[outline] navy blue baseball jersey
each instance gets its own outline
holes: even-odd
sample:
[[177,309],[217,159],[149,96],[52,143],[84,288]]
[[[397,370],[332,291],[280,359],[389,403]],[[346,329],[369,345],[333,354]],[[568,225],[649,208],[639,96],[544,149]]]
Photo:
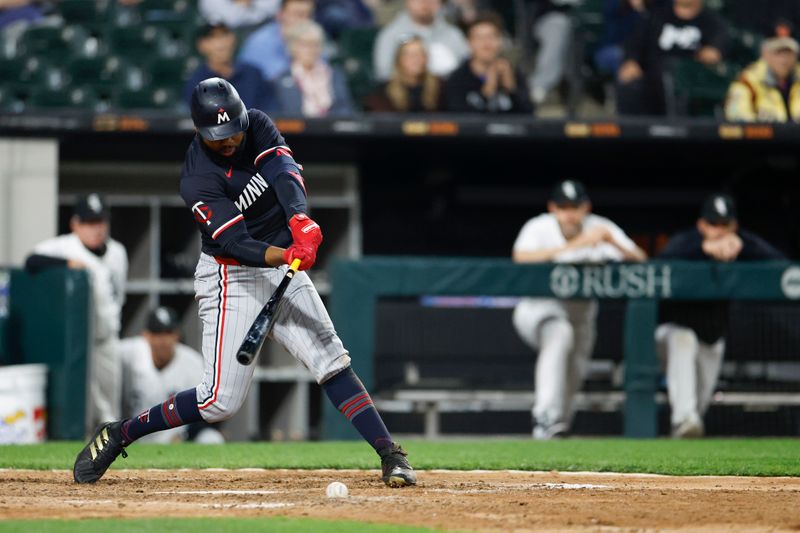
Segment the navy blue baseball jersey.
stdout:
[[274,124],[266,114],[256,109],[248,110],[249,124],[244,140],[232,157],[225,157],[215,153],[205,146],[200,136],[196,135],[187,152],[181,175],[180,188],[181,196],[194,215],[201,231],[203,252],[216,258],[250,266],[266,266],[265,253],[268,246],[288,247],[292,242],[288,221],[294,214],[307,212],[306,194],[300,166],[294,161],[292,153]]

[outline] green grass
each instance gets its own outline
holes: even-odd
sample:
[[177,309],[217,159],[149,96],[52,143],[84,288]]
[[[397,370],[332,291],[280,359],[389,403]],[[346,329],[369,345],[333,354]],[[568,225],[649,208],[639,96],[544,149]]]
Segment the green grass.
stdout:
[[[416,469],[504,469],[654,473],[680,475],[800,476],[800,439],[713,439],[690,441],[665,440],[581,439],[545,442],[519,439],[504,440],[410,441],[403,442]],[[378,468],[379,464],[373,451],[362,442],[308,442],[304,443],[233,443],[216,446],[192,445],[134,445],[129,450],[129,459],[117,459],[114,468],[244,468],[248,467],[313,469],[320,468]],[[74,458],[83,444],[75,442],[55,442],[39,445],[0,447],[0,468],[47,469],[71,469]]]
[[[346,521],[329,521],[308,519],[275,517],[261,518],[186,518],[164,519],[99,519],[77,520],[26,520],[0,521],[0,531],[4,533],[9,532],[29,533],[33,531],[40,533],[56,532],[61,533],[121,533],[158,532],[169,531],[173,533],[205,531],[212,531],[216,533],[241,532],[270,532],[293,533],[297,532],[346,533],[365,529],[365,523]],[[374,524],[369,524],[368,531],[378,533],[407,533],[430,532],[435,530],[424,528]]]

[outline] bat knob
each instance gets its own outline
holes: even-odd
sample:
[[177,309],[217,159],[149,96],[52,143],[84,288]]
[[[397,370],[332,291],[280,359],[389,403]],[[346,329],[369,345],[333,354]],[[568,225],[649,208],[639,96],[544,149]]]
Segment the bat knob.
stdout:
[[245,352],[239,352],[236,357],[238,362],[241,364],[246,366],[251,364],[253,360],[253,359],[250,354],[249,354]]

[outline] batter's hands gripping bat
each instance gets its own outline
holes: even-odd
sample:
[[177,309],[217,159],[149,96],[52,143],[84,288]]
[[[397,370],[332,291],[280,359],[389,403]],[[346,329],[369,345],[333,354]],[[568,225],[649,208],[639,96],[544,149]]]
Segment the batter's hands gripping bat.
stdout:
[[247,333],[237,353],[237,361],[243,365],[250,365],[258,354],[273,324],[272,319],[286,289],[289,283],[296,273],[301,263],[301,259],[294,259],[284,277],[272,295],[257,316]]

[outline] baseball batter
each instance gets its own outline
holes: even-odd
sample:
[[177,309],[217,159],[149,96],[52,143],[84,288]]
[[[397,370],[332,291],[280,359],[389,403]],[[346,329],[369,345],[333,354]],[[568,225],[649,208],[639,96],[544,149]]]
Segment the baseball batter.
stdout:
[[[301,271],[313,266],[322,237],[319,225],[309,218],[304,179],[290,149],[269,117],[256,109],[247,110],[231,83],[216,77],[200,82],[193,91],[191,106],[196,135],[187,152],[181,178],[180,193],[195,217],[202,236],[202,253],[195,272],[195,287],[203,329],[204,380],[196,387],[185,390],[133,418],[101,425],[77,458],[74,467],[74,481],[82,483],[96,482],[120,453],[125,457],[125,447],[146,434],[199,421],[216,422],[232,417],[242,405],[249,389],[255,366],[240,366],[235,356],[245,334],[294,259],[301,259]],[[392,487],[415,485],[416,477],[403,449],[393,441],[364,386],[351,369],[349,356],[338,336],[315,288],[305,272],[299,272],[290,284],[275,315],[271,336],[307,367],[331,401],[381,457],[383,482]]]
[[26,261],[26,269],[32,272],[55,266],[63,266],[86,270],[90,279],[92,290],[93,318],[92,323],[93,331],[92,352],[89,356],[89,393],[87,415],[87,433],[102,421],[118,418],[120,414],[120,365],[116,347],[119,335],[121,310],[125,300],[124,288],[128,267],[127,253],[123,245],[109,236],[109,210],[102,196],[94,193],[78,198],[70,222],[70,233],[40,242]]
[[[574,412],[573,400],[583,381],[596,337],[595,321],[597,313],[597,302],[592,300],[560,300],[548,298],[523,298],[514,310],[513,323],[516,330],[525,343],[539,352],[535,371],[534,437],[541,440],[567,435]],[[520,231],[513,248],[513,261],[520,263],[558,262],[563,263],[595,263],[609,261],[643,261],[647,256],[620,228],[608,219],[592,214],[590,199],[580,181],[566,180],[555,185],[548,203],[548,212],[529,220]]]

